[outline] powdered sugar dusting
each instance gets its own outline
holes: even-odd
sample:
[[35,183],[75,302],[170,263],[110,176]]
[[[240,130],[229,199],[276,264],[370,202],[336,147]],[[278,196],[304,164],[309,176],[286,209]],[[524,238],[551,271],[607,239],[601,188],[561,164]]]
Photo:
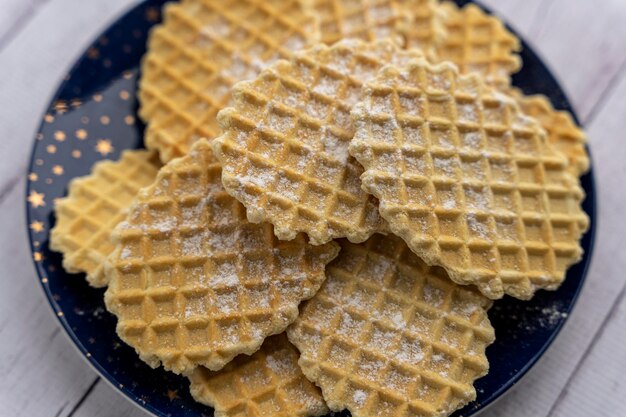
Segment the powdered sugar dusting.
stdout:
[[366,400],[367,396],[366,392],[362,390],[355,390],[354,394],[353,395],[353,400],[355,404],[359,407],[363,407],[364,404]]

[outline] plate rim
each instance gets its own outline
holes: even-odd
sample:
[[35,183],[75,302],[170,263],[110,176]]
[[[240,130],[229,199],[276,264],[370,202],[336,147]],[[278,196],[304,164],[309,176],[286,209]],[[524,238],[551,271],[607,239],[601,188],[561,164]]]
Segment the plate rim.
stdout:
[[[589,239],[589,246],[580,262],[586,261],[582,267],[580,283],[573,294],[569,306],[562,312],[568,314],[554,328],[537,353],[513,376],[506,383],[493,393],[487,401],[481,402],[480,407],[473,412],[474,417],[482,413],[499,401],[517,385],[547,352],[560,334],[576,306],[586,283],[595,250],[598,203],[597,198],[597,188],[592,154],[588,143],[586,148],[590,161],[589,171],[583,175],[589,183],[589,191],[585,197],[590,210],[586,214],[589,218],[589,227],[582,238]],[[137,397],[124,385],[115,383],[117,379],[111,374],[91,355],[72,329],[65,317],[63,310],[55,301],[47,283],[47,277],[42,265],[35,261],[31,257],[38,281],[53,314],[64,331],[63,332],[83,359],[96,373],[99,377],[136,407],[154,416],[165,415],[149,403]],[[505,26],[519,39],[523,50],[527,51],[537,59],[557,86],[566,106],[576,122],[583,127],[569,97],[551,68],[543,58],[507,21],[500,17]],[[133,11],[145,6],[150,0],[143,0],[121,10],[87,45],[79,56],[67,70],[65,74],[70,74],[76,70],[86,58],[85,53],[89,48],[95,45],[99,38]],[[36,132],[40,132],[45,124],[43,117],[68,83],[68,79],[63,79],[58,85],[43,112]],[[26,232],[31,253],[35,250],[33,234],[29,232],[28,225],[32,222],[31,210],[25,202],[26,220]],[[25,174],[34,166],[39,141],[34,137]],[[495,14],[479,0],[459,0],[465,3],[474,3],[490,14]],[[24,201],[31,191],[31,181],[26,181]]]

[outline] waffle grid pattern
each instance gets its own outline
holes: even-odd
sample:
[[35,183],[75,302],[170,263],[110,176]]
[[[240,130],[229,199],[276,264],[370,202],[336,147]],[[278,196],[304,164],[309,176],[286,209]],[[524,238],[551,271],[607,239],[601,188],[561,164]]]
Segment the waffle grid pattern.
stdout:
[[504,25],[498,18],[489,15],[473,3],[460,9],[452,2],[445,2],[440,6],[445,16],[444,23],[445,36],[442,42],[437,45],[436,52],[438,61],[450,61],[457,65],[462,74],[477,73],[484,77],[488,83],[505,91],[511,85],[510,76],[521,68],[521,58],[516,54],[521,48],[520,42]]
[[300,316],[288,330],[289,339],[301,352],[300,366],[308,378],[320,386],[329,407],[336,411],[348,408],[354,417],[384,416],[445,416],[475,398],[474,380],[486,374],[489,368],[484,349],[494,340],[494,333],[486,313],[492,302],[477,292],[450,282],[442,268],[431,268],[413,254],[402,240],[394,236],[375,235],[366,242],[358,245],[343,241],[341,254],[327,269],[328,278],[321,290],[302,307]]
[[212,372],[204,368],[198,368],[190,377],[191,384],[190,388],[193,398],[204,404],[215,408],[215,417],[299,417],[320,416],[328,414],[328,409],[318,388],[306,379],[298,365],[299,353],[283,334],[267,338],[261,348],[253,356],[239,356],[220,371]]
[[316,18],[303,11],[297,0],[185,0],[181,2],[167,5],[164,10],[164,23],[154,29],[149,39],[148,52],[144,60],[139,92],[141,118],[149,124],[146,136],[146,146],[150,149],[157,149],[164,162],[186,154],[193,142],[200,138],[212,139],[220,133],[216,118],[216,113],[229,103],[231,87],[235,82],[254,77],[267,63],[291,56],[292,51],[298,50],[319,38]]
[[400,35],[398,28],[401,16],[397,0],[301,0],[304,5],[312,12],[319,16],[322,42],[331,45],[342,39],[359,39],[365,41],[374,41],[388,38],[400,42]]
[[416,52],[401,51],[390,42],[383,41],[367,44],[357,40],[341,41],[331,48],[320,46],[297,55],[291,62],[281,61],[270,67],[254,80],[237,84],[233,91],[235,107],[223,110],[217,117],[225,133],[214,141],[216,154],[224,166],[223,182],[228,192],[242,202],[248,210],[248,218],[254,222],[268,221],[274,225],[276,235],[281,239],[291,240],[298,232],[306,232],[313,244],[322,244],[338,237],[345,237],[356,242],[364,241],[375,231],[382,230],[384,223],[379,217],[376,200],[361,189],[360,179],[363,169],[348,153],[348,146],[354,132],[349,112],[359,98],[363,82],[373,77],[385,62],[406,62],[421,55]]
[[55,207],[56,223],[50,234],[50,249],[63,253],[63,266],[66,271],[72,273],[85,272],[87,281],[94,287],[104,287],[107,283],[102,265],[107,256],[113,251],[114,246],[110,239],[111,232],[116,225],[125,218],[127,209],[140,189],[151,184],[156,176],[159,168],[158,158],[153,152],[143,151],[125,151],[119,161],[102,161],[94,165],[92,173],[87,176],[75,179],[70,183],[67,196],[59,200]]
[[280,242],[274,236],[270,224],[253,225],[246,221],[243,207],[222,189],[220,165],[214,158],[207,141],[201,140],[194,146],[187,157],[174,160],[161,169],[154,185],[142,191],[131,208],[126,221],[119,224],[112,235],[117,245],[105,268],[111,283],[105,297],[107,308],[118,317],[118,333],[123,340],[136,349],[142,359],[155,368],[160,362],[168,370],[184,374],[201,365],[213,370],[218,370],[240,353],[251,354],[259,348],[265,337],[282,332],[297,316],[299,302],[314,295],[325,279],[324,266],[337,255],[338,247],[334,243],[316,247],[306,244],[302,235],[290,242]]
[[408,49],[413,48],[421,49],[429,59],[436,60],[436,51],[438,46],[440,46],[446,36],[446,30],[444,24],[446,14],[443,7],[441,7],[438,0],[399,0],[400,12],[402,18],[398,26],[403,39],[404,46]]
[[585,133],[574,121],[571,114],[566,111],[561,111],[555,110],[547,97],[540,95],[525,96],[521,91],[515,89],[511,92],[523,112],[527,115],[536,118],[548,134],[548,139],[554,147],[569,159],[571,173],[575,176],[579,176],[585,173],[589,170],[590,163],[588,154],[585,148],[587,142],[587,138]]
[[567,171],[567,161],[547,144],[544,132],[535,121],[522,115],[513,100],[483,85],[479,76],[459,76],[455,68],[446,64],[432,66],[421,59],[402,69],[388,67],[365,88],[364,99],[352,112],[358,128],[349,150],[367,169],[362,178],[364,186],[380,200],[381,215],[389,222],[392,231],[403,238],[415,252],[430,264],[444,266],[454,281],[463,284],[476,284],[486,296],[496,299],[508,294],[521,299],[529,299],[537,288],[555,289],[563,280],[567,267],[580,259],[582,252],[579,241],[588,224],[588,218],[579,206],[585,195],[577,182]]

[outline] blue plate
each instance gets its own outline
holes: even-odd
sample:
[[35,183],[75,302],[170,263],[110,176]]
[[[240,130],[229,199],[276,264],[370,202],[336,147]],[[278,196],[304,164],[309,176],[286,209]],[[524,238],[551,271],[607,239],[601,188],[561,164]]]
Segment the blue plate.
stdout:
[[[143,54],[149,29],[160,20],[160,9],[165,0],[148,0],[127,13],[98,38],[69,72],[44,117],[34,144],[28,176],[26,203],[31,249],[37,272],[46,296],[64,329],[91,365],[126,396],[150,412],[160,416],[176,415],[185,416],[213,415],[212,410],[193,401],[189,393],[187,380],[160,369],[152,369],[138,360],[135,351],[120,341],[115,332],[116,319],[103,308],[103,291],[90,288],[81,276],[67,274],[62,268],[60,255],[48,249],[48,234],[54,224],[53,201],[64,195],[71,178],[88,174],[94,163],[105,158],[118,159],[121,150],[141,147],[144,127],[136,117],[138,68]],[[540,291],[530,303],[507,298],[496,303],[489,315],[496,330],[497,341],[486,350],[491,366],[490,374],[476,382],[478,399],[454,415],[467,417],[486,407],[514,385],[537,361],[556,337],[575,303],[583,284],[592,253],[595,225],[595,193],[592,171],[581,179],[587,196],[583,207],[591,218],[591,227],[581,243],[586,252],[583,260],[569,270],[568,278],[557,292]],[[557,108],[572,111],[570,104],[553,76],[535,53],[525,43],[522,54],[524,69],[514,77],[514,83],[528,93],[542,93],[548,96]]]

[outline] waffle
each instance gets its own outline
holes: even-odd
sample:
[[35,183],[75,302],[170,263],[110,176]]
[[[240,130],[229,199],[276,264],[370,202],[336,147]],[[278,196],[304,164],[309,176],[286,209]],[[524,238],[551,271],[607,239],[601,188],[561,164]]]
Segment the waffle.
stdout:
[[327,269],[327,280],[318,293],[302,306],[300,316],[288,329],[289,340],[302,352],[299,364],[307,378],[320,386],[329,409],[337,411],[347,408],[354,417],[387,416],[446,416],[476,398],[473,381],[486,374],[489,367],[484,350],[494,339],[494,332],[486,313],[492,302],[473,289],[453,284],[441,268],[429,267],[409,250],[399,237],[375,235],[365,243],[355,244],[343,241],[340,255]]
[[143,63],[139,92],[141,118],[147,123],[146,146],[150,149],[157,149],[164,162],[185,154],[194,141],[202,137],[212,138],[220,134],[215,118],[217,112],[228,104],[230,97],[230,88],[237,81],[254,77],[264,65],[277,59],[290,57],[292,52],[319,40],[317,20],[302,9],[297,0],[185,0],[179,3],[169,3],[164,10],[164,22],[152,31],[148,44],[148,50]]
[[436,50],[442,43],[446,37],[446,29],[444,24],[447,14],[444,9],[440,4],[438,0],[400,0],[400,14],[404,17],[399,21],[398,30],[402,34],[404,46],[408,49],[414,48],[421,49],[427,56],[433,60],[437,60]]
[[555,148],[568,158],[570,165],[570,171],[575,176],[580,176],[588,171],[590,162],[586,149],[587,138],[584,132],[576,123],[569,112],[555,110],[548,98],[542,95],[525,96],[519,89],[512,89],[511,93],[516,100],[521,109],[526,115],[536,118],[546,131],[550,142]]
[[342,39],[359,39],[365,41],[374,41],[389,38],[399,43],[401,42],[401,36],[398,27],[402,17],[399,6],[400,4],[411,0],[301,0],[302,4],[319,17],[321,37],[322,42],[331,45]]
[[63,254],[63,268],[70,273],[86,273],[86,279],[93,287],[104,287],[107,283],[102,265],[107,256],[112,252],[114,247],[110,240],[110,234],[116,224],[124,219],[127,209],[139,190],[153,182],[159,168],[158,159],[154,152],[140,151],[124,151],[119,161],[104,160],[95,164],[90,175],[72,180],[69,186],[68,195],[57,202],[55,207],[56,223],[50,234],[50,248]]
[[282,332],[297,316],[299,303],[315,294],[325,278],[324,266],[337,255],[338,248],[336,244],[314,247],[307,244],[302,234],[290,242],[279,242],[268,224],[251,224],[245,220],[245,209],[221,187],[221,170],[206,140],[200,140],[192,148],[188,156],[172,161],[160,170],[155,183],[141,192],[129,210],[128,218],[113,231],[115,249],[106,262],[105,271],[109,278],[109,288],[104,296],[107,308],[118,317],[117,332],[124,341],[134,348],[145,362],[154,367],[162,363],[165,368],[179,374],[187,374],[200,365],[217,371],[238,354],[252,354],[260,347],[265,337]]
[[214,372],[199,367],[190,376],[192,395],[196,401],[215,408],[215,417],[292,417],[321,416],[327,413],[328,409],[318,388],[306,379],[298,365],[299,353],[283,334],[267,338],[261,348],[252,356],[239,356],[220,371]]
[[[444,22],[444,30],[445,36],[442,42],[435,45],[437,61],[450,61],[457,65],[462,73],[477,73],[484,77],[488,83],[504,90],[510,85],[510,75],[518,71],[522,66],[521,60],[517,53],[521,48],[520,40],[509,31],[499,19],[486,13],[479,7],[474,4],[469,4],[461,9],[452,2],[446,2],[439,5],[445,17]],[[409,36],[408,46],[414,43]]]
[[252,222],[266,221],[273,224],[278,238],[288,240],[294,238],[298,232],[306,232],[312,244],[323,244],[334,238],[345,237],[356,242],[364,241],[373,233],[384,226],[377,209],[377,201],[362,190],[359,177],[363,171],[361,166],[347,154],[348,143],[354,134],[349,112],[360,96],[362,84],[387,62],[405,62],[421,55],[414,51],[400,51],[390,40],[367,44],[357,40],[344,40],[331,47],[321,45],[298,54],[290,62],[280,61],[265,70],[254,80],[239,83],[233,88],[234,106],[219,112],[218,120],[225,133],[213,142],[216,154],[224,166],[223,181],[226,190],[246,206],[248,217]]
[[403,68],[386,67],[373,82],[364,87],[363,101],[356,106],[352,114],[356,124],[356,132],[349,151],[366,167],[362,179],[364,187],[379,199],[381,216],[389,222],[391,230],[406,241],[413,251],[430,264],[443,266],[456,283],[477,285],[486,296],[494,299],[501,298],[505,293],[520,299],[529,299],[538,288],[555,289],[562,283],[567,268],[581,258],[580,238],[588,225],[588,219],[580,206],[584,193],[575,178],[569,174],[567,160],[547,143],[545,133],[535,120],[522,115],[514,100],[486,86],[479,76],[460,76],[452,64],[431,65],[420,59]]

